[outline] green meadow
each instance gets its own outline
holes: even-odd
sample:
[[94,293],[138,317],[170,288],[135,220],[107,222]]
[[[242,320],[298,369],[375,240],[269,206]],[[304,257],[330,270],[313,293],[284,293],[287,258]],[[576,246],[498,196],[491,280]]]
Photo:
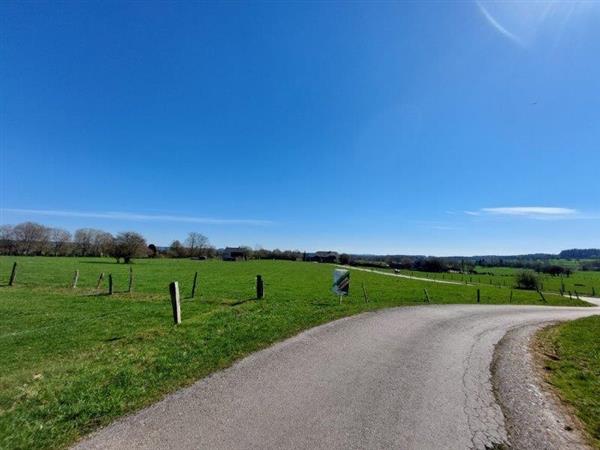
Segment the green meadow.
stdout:
[[[425,272],[405,270],[400,270],[400,274],[437,280],[453,281],[463,283],[493,286],[509,288],[514,287],[516,275],[524,269],[501,267],[476,267],[477,274],[443,273]],[[560,293],[561,287],[568,297],[570,291],[572,297],[581,296],[600,296],[600,272],[596,271],[577,271],[568,276],[553,276],[545,274],[536,274],[541,283],[541,287],[544,292],[549,292]],[[392,270],[386,269],[384,270],[389,272]]]
[[[338,318],[381,308],[424,304],[425,290],[432,303],[475,303],[479,287],[482,303],[544,304],[537,293],[512,289],[483,283],[479,286],[431,283],[352,270],[350,294],[342,303],[330,291],[334,266],[314,263],[259,260],[235,262],[152,259],[135,260],[132,266],[134,277],[133,292],[127,292],[130,266],[101,258],[0,257],[0,441],[0,448],[52,448],[68,446],[89,432],[125,414],[151,404],[171,392],[219,369],[225,368],[241,357],[306,329]],[[182,325],[174,326],[167,285],[175,279],[179,282],[182,300]],[[584,302],[546,293],[548,305],[586,306]],[[255,300],[255,276],[261,274],[265,282],[265,299]],[[7,286],[12,265],[16,260],[18,267],[15,286]],[[190,298],[194,272],[199,272],[196,298]],[[113,275],[115,294],[107,295],[107,274]],[[76,269],[80,274],[77,288],[70,287]],[[95,285],[101,272],[106,275],[98,290]],[[369,301],[365,301],[363,285]]]

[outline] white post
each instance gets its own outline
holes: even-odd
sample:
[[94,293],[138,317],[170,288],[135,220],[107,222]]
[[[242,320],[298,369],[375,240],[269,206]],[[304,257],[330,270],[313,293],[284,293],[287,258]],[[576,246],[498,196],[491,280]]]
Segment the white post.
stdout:
[[72,287],[73,289],[77,287],[77,285],[79,277],[79,270],[76,270],[74,274],[72,285]]

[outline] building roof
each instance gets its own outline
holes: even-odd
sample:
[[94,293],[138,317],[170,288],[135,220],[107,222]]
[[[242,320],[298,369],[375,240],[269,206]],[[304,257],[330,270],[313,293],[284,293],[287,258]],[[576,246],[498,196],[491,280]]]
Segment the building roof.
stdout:
[[318,251],[314,254],[317,256],[322,257],[329,257],[333,256],[337,257],[338,255],[338,253],[333,251]]

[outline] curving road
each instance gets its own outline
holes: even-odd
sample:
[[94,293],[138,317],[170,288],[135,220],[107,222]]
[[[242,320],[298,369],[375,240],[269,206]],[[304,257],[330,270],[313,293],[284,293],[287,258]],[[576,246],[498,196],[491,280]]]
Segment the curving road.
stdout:
[[279,449],[283,448],[328,449],[398,448],[403,449],[482,449],[507,441],[505,418],[493,394],[490,369],[496,343],[510,330],[517,327],[551,321],[572,319],[600,313],[600,308],[570,308],[523,306],[459,305],[432,305],[397,308],[362,314],[318,327],[248,357],[226,370],[214,374],[146,409],[101,430],[79,444],[78,448],[126,449]]

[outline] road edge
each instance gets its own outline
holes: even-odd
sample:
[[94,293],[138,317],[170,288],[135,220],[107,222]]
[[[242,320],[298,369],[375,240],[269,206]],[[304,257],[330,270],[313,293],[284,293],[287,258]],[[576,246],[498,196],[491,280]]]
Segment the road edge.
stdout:
[[495,347],[491,367],[494,395],[504,415],[508,440],[508,448],[517,450],[536,448],[573,450],[592,449],[580,422],[571,414],[557,395],[549,387],[543,375],[542,355],[538,355],[535,345],[537,333],[547,327],[556,325],[559,321],[549,321],[521,326],[510,329]]

